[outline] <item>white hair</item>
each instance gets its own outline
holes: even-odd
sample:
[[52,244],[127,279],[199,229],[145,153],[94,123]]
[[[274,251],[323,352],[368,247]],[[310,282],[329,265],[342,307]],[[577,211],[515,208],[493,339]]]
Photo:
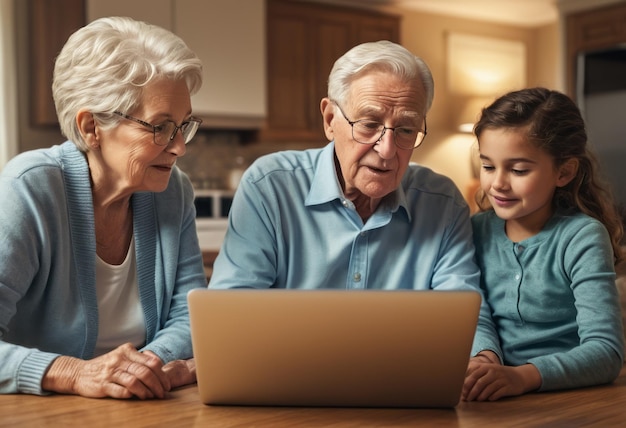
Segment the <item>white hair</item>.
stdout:
[[342,105],[346,100],[352,81],[366,72],[373,70],[386,70],[409,82],[414,79],[419,79],[426,91],[426,110],[424,114],[431,108],[434,96],[434,83],[431,71],[427,65],[420,57],[416,56],[400,45],[386,40],[374,42],[368,42],[355,46],[336,61],[330,73],[328,81],[328,97]]
[[197,93],[202,84],[202,63],[195,53],[190,50],[181,38],[171,32],[160,27],[124,17],[109,17],[96,20],[78,30],[70,36],[55,62],[52,90],[56,110],[62,133],[82,151],[88,150],[76,124],[76,116],[79,110],[87,110],[99,118],[99,124],[109,127],[119,122],[120,118],[112,113],[117,110],[131,111],[141,103],[143,87],[157,79],[184,80],[191,94]]

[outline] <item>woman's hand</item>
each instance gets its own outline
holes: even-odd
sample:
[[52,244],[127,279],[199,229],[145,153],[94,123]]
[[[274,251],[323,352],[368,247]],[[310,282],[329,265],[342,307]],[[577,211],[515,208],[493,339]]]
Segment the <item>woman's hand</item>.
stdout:
[[47,391],[79,395],[87,397],[99,398],[103,397],[124,398],[136,397],[141,399],[156,398],[164,398],[166,394],[171,388],[170,379],[163,369],[163,363],[156,355],[150,352],[140,353],[131,344],[127,343],[108,353],[90,360],[82,360],[77,358],[65,356],[58,357],[51,365],[42,382],[42,388]]
[[463,387],[461,399],[464,401],[494,401],[507,396],[513,396],[520,395],[539,388],[541,384],[541,378],[540,374],[534,365],[530,364],[515,367],[500,365],[499,363],[487,362],[483,359],[475,357],[470,360]]
[[194,358],[186,360],[178,360],[172,361],[166,364],[163,369],[170,381],[171,387],[173,388],[197,382],[196,381],[196,367]]

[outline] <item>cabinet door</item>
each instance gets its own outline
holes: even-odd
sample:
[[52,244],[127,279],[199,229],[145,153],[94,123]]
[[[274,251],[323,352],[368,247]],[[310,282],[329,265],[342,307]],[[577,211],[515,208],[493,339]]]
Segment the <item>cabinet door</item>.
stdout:
[[305,16],[290,15],[284,10],[270,21],[268,27],[268,126],[277,136],[283,133],[300,138],[299,132],[306,132],[309,128],[310,107],[306,105],[311,97],[311,86],[309,80],[309,68],[313,62],[309,55],[310,49],[308,35],[309,18]]
[[318,146],[326,143],[319,105],[321,99],[327,95],[327,79],[335,61],[350,48],[362,42],[384,39],[399,42],[399,17],[361,10],[317,4],[278,0],[269,0],[267,13],[268,61],[268,114],[267,125],[260,137],[268,141],[311,142]]
[[193,114],[204,119],[203,126],[229,127],[233,126],[259,128],[266,116],[265,37],[265,4],[263,0],[214,0],[208,1],[186,0],[87,0],[87,16],[89,21],[103,16],[124,15],[160,26],[178,34],[203,61],[203,85],[199,92],[192,97]]
[[30,77],[30,120],[32,125],[41,126],[57,125],[58,121],[52,95],[51,85],[55,59],[70,35],[85,24],[85,10],[83,0],[31,0],[28,5],[30,36],[29,43]]
[[364,16],[360,19],[358,29],[357,39],[359,43],[373,41],[386,40],[398,42],[400,38],[399,34],[400,30],[400,18],[393,16],[380,16],[374,17],[368,16]]
[[266,116],[265,25],[265,2],[260,0],[213,0],[209,1],[187,0],[175,0],[174,30],[203,61],[203,85],[199,93],[192,97],[194,112],[207,120],[239,116],[244,118],[248,117],[253,121],[258,120],[257,127]]
[[626,6],[622,5],[593,11],[587,11],[571,15],[567,20],[567,29],[569,37],[569,42],[579,50],[591,50],[603,48],[617,44],[622,43],[626,40]]
[[626,43],[626,4],[617,4],[603,8],[583,11],[566,16],[567,48],[567,72],[568,92],[571,97],[576,97],[576,80],[577,58],[580,53],[584,52],[604,49]]
[[355,45],[355,33],[358,27],[357,22],[350,19],[346,16],[338,15],[321,17],[313,26],[311,37],[313,44],[313,52],[312,56],[315,60],[310,69],[312,73],[310,77],[313,81],[310,105],[311,106],[310,129],[315,142],[327,143],[323,128],[323,121],[320,109],[320,100],[327,95],[328,77],[336,60]]
[[144,21],[172,31],[172,10],[173,0],[86,0],[86,9],[87,21],[90,22],[101,17],[112,16],[127,16],[137,20]]
[[319,104],[322,97],[326,96],[326,81],[334,61],[351,46],[353,30],[352,25],[342,16],[331,16],[320,15],[317,7],[279,2],[269,3],[268,43],[268,126],[263,135],[263,139],[282,141],[314,141],[321,144],[325,142]]

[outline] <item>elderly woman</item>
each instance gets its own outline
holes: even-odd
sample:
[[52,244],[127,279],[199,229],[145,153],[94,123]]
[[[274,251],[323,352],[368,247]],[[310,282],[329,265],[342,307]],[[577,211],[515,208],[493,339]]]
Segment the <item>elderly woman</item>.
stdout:
[[54,70],[53,93],[62,132],[70,141],[50,148],[23,153],[10,160],[0,177],[0,392],[42,394],[53,392],[95,397],[135,398],[163,398],[171,388],[195,381],[186,297],[189,289],[207,286],[196,231],[191,181],[174,165],[201,123],[191,115],[190,96],[201,87],[201,62],[179,37],[161,28],[126,18],[102,18],[73,33],[58,56]]

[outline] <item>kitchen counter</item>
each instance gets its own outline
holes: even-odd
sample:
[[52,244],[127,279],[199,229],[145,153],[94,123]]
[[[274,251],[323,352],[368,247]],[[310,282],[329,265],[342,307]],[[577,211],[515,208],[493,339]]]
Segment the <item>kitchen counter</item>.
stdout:
[[200,247],[202,251],[218,251],[220,248],[225,236],[228,221],[227,218],[198,218],[196,221],[196,226]]

